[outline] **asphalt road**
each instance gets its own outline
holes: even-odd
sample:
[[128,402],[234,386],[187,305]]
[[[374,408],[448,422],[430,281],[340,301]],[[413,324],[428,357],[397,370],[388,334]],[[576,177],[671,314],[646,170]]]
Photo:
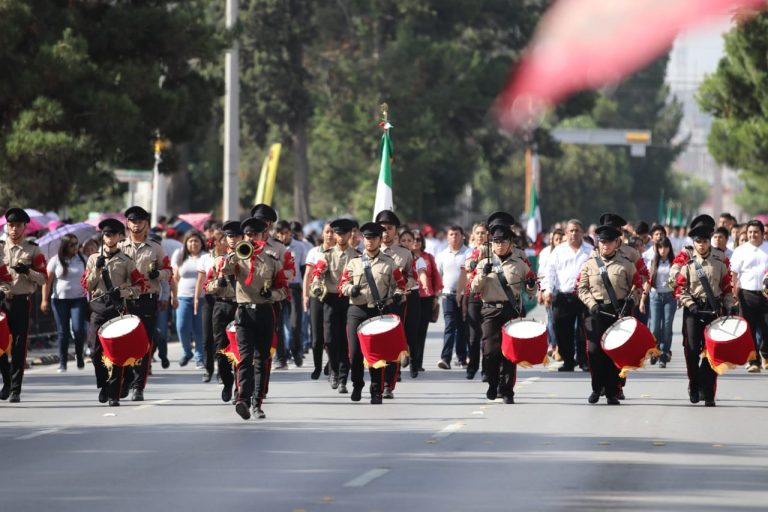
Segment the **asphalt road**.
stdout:
[[621,511],[626,510],[765,510],[768,502],[768,423],[767,372],[755,375],[738,368],[719,379],[717,408],[690,405],[678,337],[673,360],[666,370],[652,367],[631,373],[622,406],[588,405],[588,373],[557,373],[554,368],[519,369],[514,405],[486,401],[481,380],[466,381],[463,371],[436,369],[441,340],[439,323],[430,329],[424,373],[415,381],[406,375],[396,389],[396,398],[379,406],[353,402],[331,390],[326,380],[310,381],[308,367],[273,373],[270,396],[265,404],[266,420],[240,420],[232,405],[221,403],[219,385],[200,383],[200,372],[191,367],[154,370],[142,404],[125,401],[118,409],[98,404],[92,368],[57,375],[54,365],[28,371],[20,404],[0,403],[0,507],[1,511],[242,510],[268,511],[517,510]]

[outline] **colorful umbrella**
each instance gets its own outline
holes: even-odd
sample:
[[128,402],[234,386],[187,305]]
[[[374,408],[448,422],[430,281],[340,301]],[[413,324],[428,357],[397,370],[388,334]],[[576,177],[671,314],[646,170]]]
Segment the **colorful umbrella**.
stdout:
[[178,215],[178,219],[185,222],[195,229],[199,231],[203,231],[205,222],[211,219],[212,216],[211,213],[187,213]]
[[80,243],[98,233],[97,228],[86,222],[74,224],[67,224],[51,232],[40,238],[37,242],[40,249],[46,257],[46,259],[50,259],[53,255],[57,254],[61,243],[61,240],[64,235],[71,234],[75,235]]

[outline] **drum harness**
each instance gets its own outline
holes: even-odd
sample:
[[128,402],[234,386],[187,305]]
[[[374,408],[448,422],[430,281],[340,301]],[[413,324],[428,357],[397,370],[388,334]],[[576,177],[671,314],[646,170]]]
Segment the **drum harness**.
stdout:
[[381,298],[373,276],[370,259],[366,254],[362,254],[361,258],[362,258],[364,273],[368,286],[374,299],[374,306],[378,309],[380,314],[383,315],[384,302]]
[[602,258],[599,254],[595,254],[595,258],[599,271],[600,276],[602,280],[610,301],[614,309],[617,313],[617,315],[612,315],[606,312],[600,311],[602,313],[619,318],[623,318],[626,305],[626,300],[622,308],[619,308],[619,302],[617,298],[615,290],[608,276],[606,266]]
[[[105,286],[107,288],[107,292],[91,300],[102,300],[106,299],[106,302],[114,307],[121,315],[125,305],[123,300],[122,304],[111,296],[110,292],[115,289],[110,276],[106,264],[101,271],[101,276]],[[107,258],[107,260],[111,259],[116,253],[114,253]],[[103,249],[103,244],[102,247],[102,256],[104,256]]]
[[[702,285],[708,302],[711,309],[711,313],[716,316],[719,311],[719,301],[715,296],[710,283],[701,264],[698,262],[693,254],[689,252],[689,264],[693,265],[697,276]],[[689,278],[688,282],[690,282]]]
[[522,294],[521,292],[519,301],[516,300],[509,284],[503,272],[502,263],[500,259],[494,254],[491,260],[494,266],[494,271],[501,286],[507,296],[509,302],[513,309],[513,314],[517,317],[521,317],[521,311],[524,311],[522,301]]

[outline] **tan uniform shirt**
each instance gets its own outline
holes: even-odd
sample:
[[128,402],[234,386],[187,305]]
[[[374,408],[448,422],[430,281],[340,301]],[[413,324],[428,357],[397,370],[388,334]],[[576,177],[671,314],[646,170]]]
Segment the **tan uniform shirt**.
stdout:
[[360,253],[349,245],[345,250],[341,250],[337,245],[328,250],[323,252],[315,265],[312,275],[310,289],[314,289],[318,287],[321,281],[329,293],[342,293],[339,289],[339,284],[346,265],[353,259],[359,257]]
[[[258,243],[250,260],[240,260],[233,256],[227,258],[221,270],[224,275],[235,275],[236,281],[235,299],[238,304],[269,304],[285,300],[288,296],[288,280],[277,252],[271,246]],[[263,297],[260,292],[268,288],[271,292],[268,298]]]
[[[396,291],[405,292],[406,281],[396,263],[392,258],[380,251],[374,258],[370,258],[366,255],[360,255],[349,261],[346,265],[338,287],[342,294],[350,297],[350,304],[371,308],[375,307],[375,300],[368,285],[365,275],[364,257],[369,261],[374,281],[380,297],[385,304],[389,303]],[[360,287],[360,295],[351,298],[351,288],[356,285]]]
[[[203,284],[204,289],[206,293],[219,299],[235,300],[236,295],[236,291],[232,284],[230,277],[225,275],[222,271],[228,257],[226,256],[218,256],[214,258],[213,265],[205,277]],[[219,278],[225,277],[227,283],[223,287],[219,285]]]
[[411,251],[401,246],[392,244],[390,247],[381,246],[381,251],[392,258],[402,274],[406,278],[407,282],[406,286],[407,290],[413,290],[418,291],[419,283],[414,275],[413,256]]
[[[609,280],[615,291],[617,300],[622,300],[628,297],[634,286],[633,299],[637,300],[637,295],[641,288],[642,284],[641,278],[632,262],[625,258],[618,252],[612,259],[603,258]],[[579,298],[589,310],[596,304],[610,304],[610,299],[603,282],[595,255],[585,262],[581,269],[577,284],[577,291]]]
[[[132,259],[138,271],[142,273],[147,281],[146,289],[141,293],[160,294],[160,281],[169,281],[172,275],[172,270],[169,259],[165,254],[160,244],[148,239],[140,243],[134,243],[129,238],[118,243],[118,246],[125,255]],[[159,271],[159,276],[154,279],[149,279],[148,274],[153,269]]]
[[[484,302],[503,302],[509,300],[497,274],[499,265],[516,301],[519,302],[521,292],[525,285],[525,280],[532,275],[529,274],[530,268],[523,257],[521,259],[521,251],[513,250],[504,261],[495,255],[490,259],[484,258],[479,261],[471,280],[471,291],[479,295]],[[484,267],[490,261],[493,266],[491,273],[486,275]],[[529,288],[528,292],[529,296],[535,292],[535,288]]]
[[279,260],[282,264],[282,268],[289,282],[292,281],[299,269],[297,267],[292,253],[287,246],[275,238],[269,237],[266,241],[267,246],[277,255]]
[[[0,245],[0,259],[6,266],[10,280],[7,275],[4,280],[7,284],[6,290],[11,296],[16,295],[34,294],[38,286],[42,286],[47,279],[46,262],[45,258],[36,244],[24,240],[18,245],[14,244],[11,240],[7,240],[4,244]],[[25,274],[17,273],[12,267],[18,264],[24,264],[30,267],[29,272]]]
[[712,251],[705,258],[691,248],[686,248],[675,257],[669,276],[675,276],[675,292],[682,305],[687,307],[695,303],[699,305],[706,304],[706,310],[710,310],[705,291],[691,258],[692,257],[699,262],[716,298],[720,298],[727,309],[735,305],[735,299],[732,294],[732,276],[726,263],[727,259],[722,251]]
[[124,252],[119,251],[108,257],[104,269],[97,269],[96,264],[100,253],[91,254],[88,259],[82,282],[84,290],[88,292],[94,300],[101,298],[109,291],[103,279],[102,272],[105,268],[114,287],[120,289],[121,298],[132,299],[138,298],[143,292],[147,286],[146,277],[137,270],[133,261]]

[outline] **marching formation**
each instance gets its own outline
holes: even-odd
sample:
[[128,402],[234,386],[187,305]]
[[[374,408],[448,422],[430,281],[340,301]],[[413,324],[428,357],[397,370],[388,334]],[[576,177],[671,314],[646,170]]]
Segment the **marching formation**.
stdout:
[[[526,250],[513,216],[500,210],[472,228],[470,247],[466,247],[462,226],[449,226],[444,248],[429,247],[424,232],[406,228],[395,213],[386,209],[361,226],[346,217],[324,224],[318,246],[296,244],[290,226],[268,205],[258,204],[244,221],[230,220],[205,233],[190,233],[171,261],[160,243],[150,236],[148,212],[136,205],[125,211],[126,224],[111,218],[99,223],[100,245],[78,268],[60,249],[63,274],[23,235],[30,216],[16,207],[5,212],[7,241],[0,243],[0,370],[3,380],[0,399],[20,402],[33,293],[43,285],[45,309],[52,279],[64,279],[68,267],[82,269],[80,284],[90,312],[88,335],[99,401],[117,407],[124,398],[142,402],[155,354],[163,368],[169,368],[162,304],[170,294],[190,304],[179,306],[178,326],[184,354],[180,366],[197,357],[207,383],[216,374],[223,402],[232,404],[240,418],[263,418],[273,364],[284,369],[290,356],[297,367],[303,365],[302,319],[306,311],[311,334],[312,380],[327,374],[331,390],[361,402],[368,373],[370,404],[392,400],[404,367],[414,379],[422,373],[427,327],[442,309],[445,321],[444,344],[438,368],[450,369],[454,350],[469,381],[480,371],[488,399],[514,404],[517,367],[546,364],[551,356],[562,361],[561,373],[581,368],[592,376],[588,403],[621,404],[628,373],[649,361],[664,368],[672,357],[671,334],[675,309],[683,307],[683,350],[688,376],[690,402],[715,406],[717,376],[744,363],[752,374],[768,368],[768,247],[763,224],[754,219],[746,225],[746,240],[732,251],[727,246],[728,233],[706,214],[694,219],[677,251],[663,226],[637,226],[633,247],[624,241],[627,221],[615,213],[605,213],[589,237],[581,221],[573,219],[551,233],[549,246],[538,254]],[[548,309],[548,326],[526,318],[526,311],[535,299]],[[82,367],[82,348],[78,349],[78,365]]]

